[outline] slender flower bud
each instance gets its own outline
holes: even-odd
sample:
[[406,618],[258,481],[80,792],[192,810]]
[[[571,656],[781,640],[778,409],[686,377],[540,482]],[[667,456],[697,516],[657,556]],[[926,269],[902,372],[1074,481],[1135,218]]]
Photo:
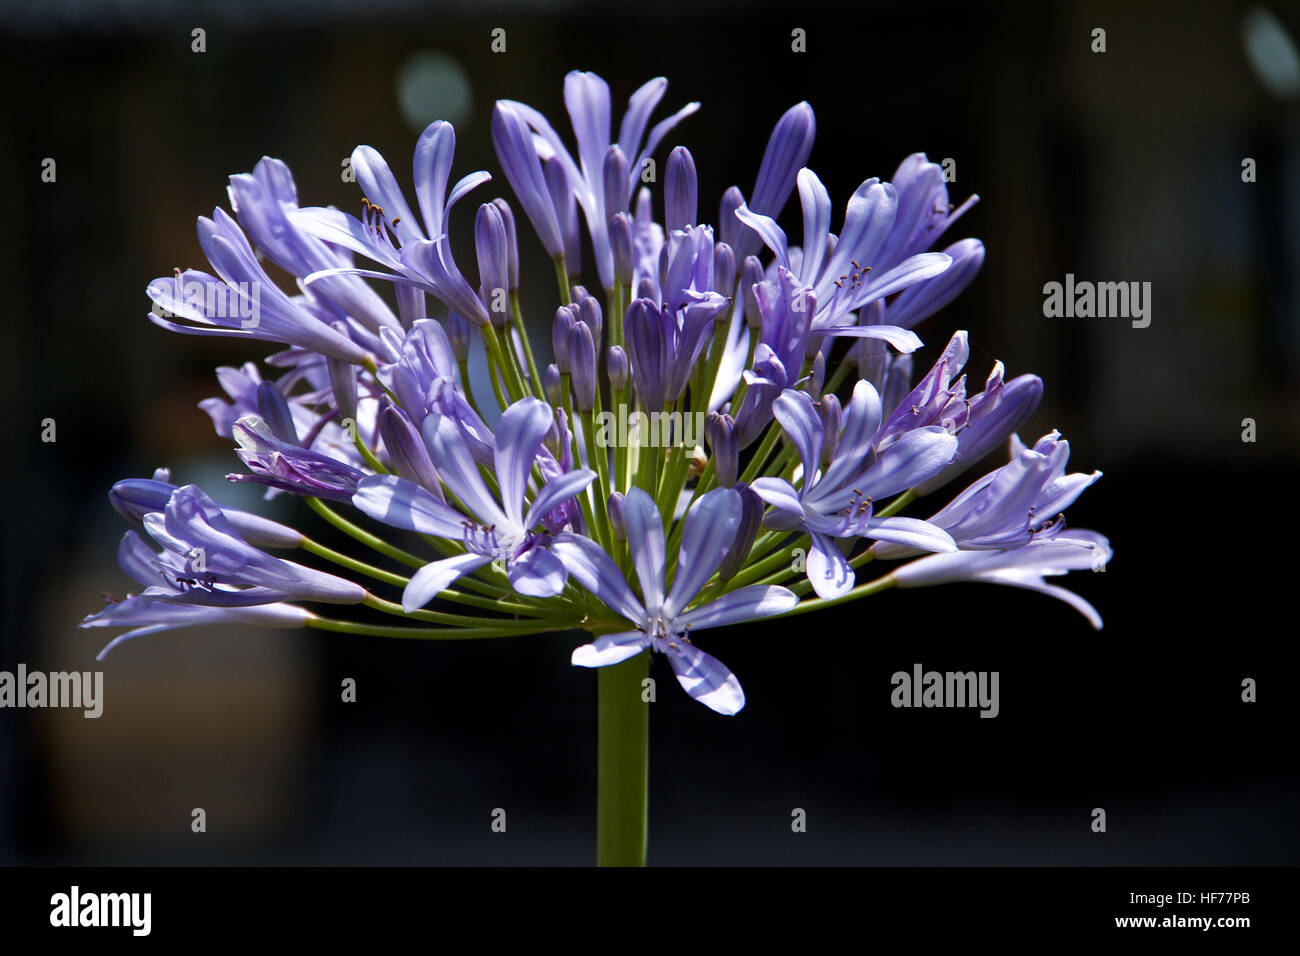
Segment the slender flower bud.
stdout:
[[468,362],[471,328],[467,319],[455,311],[450,311],[444,324],[444,330],[452,352],[457,363]]
[[567,354],[570,365],[572,385],[577,409],[582,412],[590,412],[594,407],[597,384],[597,373],[594,341],[590,328],[582,321],[574,323],[568,334]]
[[743,296],[746,324],[751,331],[762,331],[762,318],[754,288],[757,283],[764,281],[764,269],[758,257],[750,255],[744,260],[741,276],[741,291]]
[[[805,166],[811,152],[816,129],[815,117],[811,106],[805,101],[790,108],[780,119],[773,130],[766,148],[749,204],[750,209],[775,218],[781,211],[795,186],[798,171]],[[749,241],[757,243],[757,235],[750,233],[745,238]]]
[[632,218],[627,212],[618,212],[611,219],[609,235],[616,279],[620,285],[627,285],[631,283],[634,271],[635,263],[632,235]]
[[508,203],[502,198],[493,199],[493,204],[500,214],[506,233],[509,258],[509,290],[514,293],[519,287],[519,257],[516,225],[514,215]]
[[679,230],[696,223],[698,216],[698,178],[693,157],[685,147],[678,146],[671,151],[666,164],[664,186],[665,208],[665,227],[668,231]]
[[509,286],[509,252],[508,239],[501,215],[496,206],[490,203],[480,205],[475,222],[475,243],[481,281],[480,296],[490,316],[494,328],[500,329],[504,327],[508,318],[509,308],[507,294]]
[[543,372],[543,388],[548,401],[551,405],[558,408],[563,406],[563,393],[561,373],[556,363],[550,363]]
[[643,276],[637,285],[635,292],[635,298],[647,299],[653,301],[658,298],[656,287],[652,279],[648,276]]
[[718,568],[719,577],[723,581],[728,581],[742,569],[747,561],[761,527],[762,518],[766,506],[762,499],[743,483],[737,483],[733,489],[740,493],[741,505],[740,520],[735,534]]
[[607,513],[610,520],[611,529],[616,540],[622,542],[627,540],[624,510],[625,497],[622,492],[615,491],[610,494],[607,503]]
[[606,219],[611,218],[615,213],[627,211],[629,192],[629,167],[627,157],[619,146],[615,144],[610,146],[605,154],[602,171],[604,210]]
[[728,298],[733,295],[736,278],[736,260],[734,252],[730,246],[722,242],[717,242],[714,247],[714,267],[713,290]]
[[[352,364],[328,355],[326,361],[327,370],[340,419],[356,419],[358,397],[357,368]],[[347,335],[346,327],[342,321],[332,323],[332,327],[342,335]]]
[[821,467],[828,467],[838,447],[842,426],[843,417],[842,406],[838,397],[834,393],[822,396],[815,408],[823,425],[824,435],[821,458]]
[[[116,511],[128,520],[138,525],[142,524],[145,514],[164,511],[177,486],[158,478],[167,471],[155,472],[155,479],[127,479],[116,483],[109,492],[109,500]],[[300,546],[304,536],[294,529],[254,514],[222,506],[224,516],[246,541],[257,547],[288,548]]]
[[736,250],[743,233],[747,231],[735,214],[737,209],[746,204],[744,198],[738,187],[732,186],[726,190],[721,199],[719,212],[718,229],[720,239]]
[[638,299],[629,307],[625,320],[625,334],[632,375],[645,412],[650,413],[663,410],[666,397],[668,355],[660,313],[654,302],[648,299]]
[[581,306],[584,302],[593,297],[584,285],[578,284],[572,284],[570,292],[572,299],[570,306],[576,308]]
[[620,390],[626,387],[629,374],[629,365],[626,353],[621,346],[615,345],[607,349],[606,365],[611,388],[615,390]]
[[402,410],[391,404],[386,404],[379,414],[378,425],[379,434],[394,471],[401,477],[420,485],[432,493],[440,500],[444,500],[441,486],[424,441],[420,433]]
[[263,381],[257,387],[257,403],[260,417],[266,422],[275,437],[284,442],[295,445],[301,445],[293,419],[291,411],[284,396],[273,382]]
[[711,412],[706,421],[705,433],[713,459],[718,484],[724,487],[733,487],[737,482],[739,449],[734,419],[730,415]]
[[603,312],[597,299],[591,295],[581,301],[579,312],[579,318],[590,329],[593,340],[598,343],[601,341],[603,326]]
[[931,278],[917,283],[904,290],[886,308],[884,323],[910,329],[951,302],[973,281],[985,259],[985,247],[978,239],[963,239],[946,248],[944,252],[951,257],[952,263],[946,270]]
[[572,186],[562,164],[557,159],[548,159],[543,162],[543,172],[556,214],[562,237],[566,269],[571,276],[581,274],[581,238],[577,205]]
[[567,352],[568,340],[568,335],[576,319],[574,311],[569,306],[563,306],[557,309],[553,323],[552,332],[552,339],[553,353],[560,372],[566,375],[569,371],[569,364]]

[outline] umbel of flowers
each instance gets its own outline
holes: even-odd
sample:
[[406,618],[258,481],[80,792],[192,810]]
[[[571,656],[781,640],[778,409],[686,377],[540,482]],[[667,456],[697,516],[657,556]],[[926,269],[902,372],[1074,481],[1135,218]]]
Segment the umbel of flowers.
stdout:
[[[194,484],[175,484],[167,469],[115,484],[109,500],[129,523],[117,559],[141,590],[84,619],[83,627],[125,627],[102,654],[131,638],[188,625],[230,623],[436,640],[512,637],[581,629],[591,637],[572,652],[572,664],[599,669],[598,859],[605,864],[644,861],[648,713],[641,692],[652,654],[663,655],[686,693],[718,714],[735,715],[746,703],[738,677],[698,645],[708,628],[819,609],[886,591],[973,580],[1038,590],[1070,603],[1100,628],[1096,610],[1046,577],[1104,565],[1112,553],[1101,534],[1066,527],[1062,513],[1099,474],[1067,473],[1069,445],[1054,431],[1027,445],[1017,435],[1041,402],[1042,381],[1029,373],[1006,380],[1001,362],[969,386],[967,333],[958,330],[916,376],[917,326],[955,298],[979,272],[985,247],[970,237],[937,248],[977,197],[952,206],[941,168],[919,153],[904,158],[890,181],[864,180],[838,214],[809,161],[816,127],[812,107],[799,102],[777,120],[748,194],[735,185],[702,211],[694,156],[679,145],[664,160],[658,196],[642,176],[668,135],[699,107],[694,102],[651,125],[668,83],[660,77],[635,90],[613,136],[610,89],[598,75],[573,71],[563,84],[573,143],[523,102],[497,101],[491,127],[497,157],[513,197],[482,202],[473,216],[474,269],[455,261],[450,240],[452,207],[493,179],[481,170],[453,180],[455,132],[449,123],[433,122],[416,141],[409,193],[378,151],[360,145],[350,158],[361,192],[353,211],[301,206],[290,170],[274,158],[229,179],[229,207],[198,219],[198,238],[212,271],[179,270],[148,284],[152,322],[176,332],[276,343],[279,352],[215,373],[227,396],[200,403],[245,467],[228,479],[267,485],[267,496],[292,494],[356,542],[360,556],[331,550],[298,529],[220,505]],[[533,342],[521,308],[519,244],[538,241],[554,263],[557,295],[549,342]],[[795,191],[802,213],[802,241],[793,246],[776,221]],[[338,605],[359,605],[400,619],[384,625],[338,616]],[[996,455],[991,469],[953,495],[969,469]],[[265,261],[298,279],[292,290],[269,279]],[[470,351],[480,349],[487,373],[470,381]],[[922,517],[901,514],[923,498]]]

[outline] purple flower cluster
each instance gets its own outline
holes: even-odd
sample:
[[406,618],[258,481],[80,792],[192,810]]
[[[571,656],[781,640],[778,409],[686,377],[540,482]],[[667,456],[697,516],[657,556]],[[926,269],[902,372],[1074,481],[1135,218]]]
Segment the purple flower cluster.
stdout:
[[[853,600],[884,588],[982,580],[1038,590],[1069,602],[1100,628],[1096,610],[1043,576],[1105,565],[1111,550],[1098,533],[1066,529],[1062,513],[1098,475],[1066,474],[1068,446],[1055,431],[1028,448],[1016,436],[1038,409],[1043,383],[1033,374],[1006,380],[998,362],[978,393],[966,389],[967,333],[958,331],[915,384],[911,365],[924,344],[915,330],[974,280],[986,253],[975,238],[933,248],[977,198],[952,206],[942,169],[918,153],[904,159],[889,182],[867,178],[850,196],[834,233],[830,193],[808,165],[817,131],[812,107],[800,102],[777,119],[748,196],[734,185],[720,197],[714,222],[702,222],[696,159],[680,145],[664,158],[660,222],[650,187],[657,150],[699,103],[653,122],[668,82],[655,78],[631,94],[615,135],[610,90],[600,76],[573,71],[563,86],[574,146],[539,112],[518,101],[498,101],[490,125],[497,158],[514,197],[481,202],[473,217],[474,270],[452,255],[453,207],[492,179],[481,170],[452,181],[456,133],[445,121],[430,125],[415,143],[410,196],[379,152],[359,145],[350,158],[361,191],[355,215],[330,207],[301,207],[290,170],[270,157],[229,181],[230,208],[199,219],[197,236],[213,272],[183,271],[148,284],[152,321],[175,332],[265,340],[281,347],[264,362],[216,370],[226,396],[200,403],[247,470],[228,477],[300,497],[363,545],[415,570],[408,578],[320,546],[295,529],[219,505],[194,486],[175,487],[166,473],[115,484],[110,500],[156,544],[128,531],[118,561],[143,590],[87,618],[83,626],[130,626],[116,641],[169,628],[220,621],[388,634],[395,629],[327,619],[299,604],[358,604],[440,626],[438,636],[500,636],[571,627],[594,635],[572,653],[576,666],[606,667],[648,650],[665,655],[686,692],[717,712],[734,715],[746,700],[734,673],[694,644],[695,631]],[[520,297],[523,220],[555,266],[559,306],[541,322]],[[1010,458],[925,519],[897,514],[1009,443]],[[345,577],[268,555],[266,549],[301,549],[401,589],[400,607]],[[802,246],[792,246],[777,220],[796,191],[802,214]],[[864,563],[907,561],[868,585],[856,580]],[[487,386],[473,387],[467,369],[476,349],[488,366]],[[268,278],[266,260],[298,279],[292,294]],[[638,427],[610,432],[596,423],[627,411]],[[595,293],[582,284],[582,246],[591,248]],[[385,528],[427,553],[414,555],[382,535]]]

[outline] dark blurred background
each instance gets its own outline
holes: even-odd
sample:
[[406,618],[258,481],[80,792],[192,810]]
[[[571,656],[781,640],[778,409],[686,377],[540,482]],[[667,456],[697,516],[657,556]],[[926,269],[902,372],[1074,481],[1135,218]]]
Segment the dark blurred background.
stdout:
[[[845,199],[866,176],[888,177],[910,151],[957,160],[953,198],[983,197],[949,236],[983,238],[988,262],[968,293],[921,327],[927,365],[955,328],[971,330],[971,381],[981,384],[994,357],[1046,379],[1047,399],[1022,438],[1060,428],[1072,442],[1072,470],[1106,472],[1071,510],[1071,523],[1109,534],[1116,556],[1105,574],[1074,573],[1065,583],[1096,603],[1107,623],[1096,633],[1070,608],[1039,595],[988,586],[891,593],[835,613],[714,632],[706,646],[739,675],[750,701],[739,717],[723,720],[682,695],[662,659],[652,720],[650,862],[658,864],[1295,864],[1300,858],[1294,728],[1293,494],[1300,471],[1300,293],[1300,123],[1299,10],[1274,4],[1129,2],[727,5],[706,0],[614,10],[604,3],[341,3],[46,0],[0,6],[0,179],[9,184],[0,248],[6,374],[0,380],[6,434],[1,669],[92,669],[105,637],[75,624],[130,585],[113,560],[123,525],[104,498],[111,482],[165,465],[228,503],[259,508],[259,496],[223,480],[239,463],[195,403],[218,392],[212,367],[260,358],[274,347],[171,335],[146,321],[145,284],[175,267],[202,266],[194,218],[226,203],[225,180],[270,154],[291,164],[303,205],[360,206],[339,165],[359,142],[380,148],[409,190],[410,150],[429,120],[450,119],[458,131],[457,176],[482,167],[497,177],[454,217],[467,264],[476,203],[510,192],[490,147],[489,111],[499,96],[532,103],[569,139],[561,85],[568,69],[593,69],[612,84],[616,123],[629,93],[655,74],[671,80],[660,116],[693,99],[704,103],[662,146],[688,145],[700,169],[703,219],[729,184],[749,191],[772,123],[803,98],[818,114],[812,165],[831,191],[838,229]],[[306,633],[194,628],[138,640],[106,659],[104,717],[85,721],[77,711],[0,710],[0,864],[585,864],[594,861],[595,675],[567,663],[577,635],[439,645]],[[1001,671],[1001,716],[891,708],[890,675],[920,662],[928,669]],[[1082,279],[1152,283],[1152,325],[1135,330],[1126,319],[1045,319],[1042,286],[1070,272]],[[526,305],[543,328],[553,306],[551,269],[535,239],[521,232]],[[320,528],[304,507],[279,499],[266,512]],[[1107,809],[1107,833],[1090,832],[1092,808]],[[1258,680],[1258,703],[1240,701],[1243,678]],[[192,808],[207,810],[207,833],[190,832]],[[340,702],[343,678],[356,678],[358,702]],[[807,833],[790,832],[794,807],[808,811]],[[508,811],[507,833],[490,832],[495,807]],[[807,53],[791,52],[792,29],[807,30]],[[40,441],[44,418],[57,421],[57,442]],[[206,30],[206,53],[191,52],[193,28]],[[495,27],[506,30],[506,53],[490,52]],[[1256,420],[1257,442],[1242,442],[1243,418]],[[55,183],[40,179],[45,157],[57,160]],[[1092,53],[1094,28],[1106,30],[1106,53]],[[1256,160],[1257,181],[1242,182],[1243,159]],[[796,199],[781,221],[798,236]]]

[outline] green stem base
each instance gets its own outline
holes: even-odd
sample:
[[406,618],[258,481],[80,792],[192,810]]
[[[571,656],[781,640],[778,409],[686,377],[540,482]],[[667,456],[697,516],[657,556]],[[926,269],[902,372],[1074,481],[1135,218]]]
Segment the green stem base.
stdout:
[[649,704],[643,698],[643,680],[648,677],[651,653],[647,650],[621,663],[600,668],[598,676],[597,865],[602,866],[645,866],[647,838]]

